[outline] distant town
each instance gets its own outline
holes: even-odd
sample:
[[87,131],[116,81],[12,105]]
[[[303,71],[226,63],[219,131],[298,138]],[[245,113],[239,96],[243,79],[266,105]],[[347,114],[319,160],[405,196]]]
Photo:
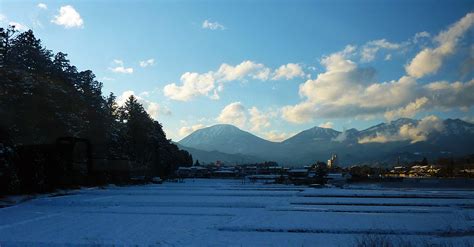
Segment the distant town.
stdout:
[[290,167],[280,166],[275,162],[267,162],[251,164],[244,164],[228,165],[218,161],[206,164],[200,164],[198,160],[191,166],[180,166],[176,172],[176,178],[180,179],[187,178],[236,178],[247,179],[251,181],[263,181],[277,183],[318,186],[329,184],[341,186],[346,183],[363,182],[401,182],[405,178],[416,178],[420,179],[439,178],[474,178],[474,156],[470,156],[458,159],[439,159],[433,162],[429,162],[425,157],[420,161],[406,163],[402,163],[398,160],[395,166],[389,167],[381,167],[362,165],[355,165],[342,167],[337,154],[332,154],[326,162],[318,161],[313,164],[301,167]]

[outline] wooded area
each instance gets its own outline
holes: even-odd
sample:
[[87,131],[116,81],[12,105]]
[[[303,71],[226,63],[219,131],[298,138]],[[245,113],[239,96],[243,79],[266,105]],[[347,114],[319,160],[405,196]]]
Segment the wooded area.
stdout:
[[[143,171],[139,175],[150,177],[157,176],[166,177],[173,173],[178,165],[192,165],[192,157],[188,152],[181,150],[167,138],[160,123],[152,119],[135,97],[131,95],[123,106],[117,105],[116,98],[112,92],[105,98],[102,93],[102,83],[98,81],[91,70],[80,71],[67,60],[67,54],[60,52],[55,54],[44,47],[40,39],[36,38],[31,30],[20,33],[12,26],[5,29],[0,27],[0,193],[28,192],[50,190],[58,187],[79,185],[74,182],[91,185],[110,181],[111,177],[104,177],[110,164],[92,178],[91,167],[98,166],[98,161],[105,162],[117,160],[128,161],[129,175],[135,170]],[[82,161],[89,163],[84,179],[75,179],[73,165]],[[86,145],[82,150],[76,145],[79,139]],[[61,178],[71,178],[68,182]]]

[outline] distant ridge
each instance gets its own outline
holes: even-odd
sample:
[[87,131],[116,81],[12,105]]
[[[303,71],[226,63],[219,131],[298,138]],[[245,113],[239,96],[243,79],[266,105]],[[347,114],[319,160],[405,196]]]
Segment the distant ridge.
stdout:
[[197,130],[178,142],[181,146],[195,157],[201,157],[208,162],[219,160],[230,163],[247,163],[271,160],[288,165],[304,165],[313,163],[318,160],[325,162],[332,153],[338,153],[342,165],[385,163],[393,163],[399,157],[403,160],[416,160],[424,157],[431,158],[474,154],[474,125],[459,119],[447,119],[441,121],[441,130],[420,130],[419,135],[411,139],[405,136],[400,136],[400,128],[404,126],[416,129],[421,120],[403,118],[386,123],[378,124],[363,130],[349,129],[342,132],[329,128],[314,127],[303,131],[281,142],[272,142],[259,137],[228,124],[220,124]]

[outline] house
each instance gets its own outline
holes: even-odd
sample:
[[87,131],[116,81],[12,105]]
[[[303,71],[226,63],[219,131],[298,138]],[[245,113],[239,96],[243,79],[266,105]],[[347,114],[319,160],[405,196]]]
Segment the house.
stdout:
[[179,167],[177,171],[176,170],[176,175],[181,178],[206,178],[210,177],[210,173],[209,171],[206,167],[198,166],[195,166],[191,167]]

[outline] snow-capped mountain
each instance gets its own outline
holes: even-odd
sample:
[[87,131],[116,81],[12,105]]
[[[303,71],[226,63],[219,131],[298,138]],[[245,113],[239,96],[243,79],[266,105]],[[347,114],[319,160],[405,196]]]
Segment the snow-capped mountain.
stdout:
[[178,142],[180,144],[186,147],[189,147],[206,151],[218,151],[230,154],[261,154],[270,151],[272,147],[276,145],[276,143],[271,142],[256,136],[248,132],[241,130],[233,125],[225,124],[220,124],[197,130]]
[[283,141],[284,144],[290,145],[299,144],[301,143],[306,144],[309,142],[316,142],[329,141],[337,137],[341,132],[329,128],[313,127],[313,128],[305,130]]
[[[281,142],[271,142],[231,125],[221,124],[198,130],[188,136],[178,143],[185,149],[197,155],[197,150],[210,151],[216,151],[232,155],[232,162],[239,159],[245,162],[267,160],[271,160],[290,165],[301,165],[313,163],[318,160],[326,161],[331,154],[336,153],[341,159],[341,163],[348,165],[355,163],[391,162],[401,156],[407,159],[418,159],[424,156],[434,158],[449,155],[465,155],[474,153],[474,124],[457,119],[438,120],[434,123],[428,123],[413,119],[403,118],[386,123],[382,123],[363,130],[349,129],[342,132],[327,128],[314,127],[303,131]],[[212,155],[206,155],[207,158],[212,159]],[[219,155],[225,159],[225,155]]]

